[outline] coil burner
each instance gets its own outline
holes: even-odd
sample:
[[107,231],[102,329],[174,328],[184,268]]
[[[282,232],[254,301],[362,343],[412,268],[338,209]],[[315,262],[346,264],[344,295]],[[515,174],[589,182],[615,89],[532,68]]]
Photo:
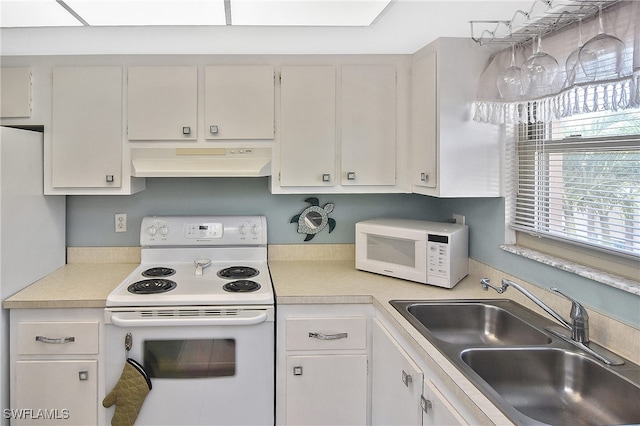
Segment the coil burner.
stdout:
[[142,276],[150,278],[168,277],[173,275],[177,272],[175,269],[167,267],[154,267],[146,270],[142,272]]
[[153,294],[164,293],[173,290],[177,286],[176,282],[166,279],[150,279],[146,280],[138,281],[132,284],[127,288],[130,293],[139,294]]
[[258,290],[261,286],[256,282],[249,280],[237,280],[226,284],[223,287],[224,290],[230,292],[250,292]]
[[217,275],[222,278],[233,279],[246,279],[254,277],[258,275],[259,271],[254,268],[245,266],[231,266],[218,271]]

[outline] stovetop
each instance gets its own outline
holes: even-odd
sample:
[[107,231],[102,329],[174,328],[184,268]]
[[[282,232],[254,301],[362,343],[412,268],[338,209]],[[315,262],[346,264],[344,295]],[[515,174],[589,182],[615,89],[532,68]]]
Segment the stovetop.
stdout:
[[267,263],[266,231],[266,219],[262,216],[209,216],[183,217],[144,217],[141,228],[141,264],[115,289],[107,296],[106,307],[183,306],[271,305],[274,301],[273,289]]

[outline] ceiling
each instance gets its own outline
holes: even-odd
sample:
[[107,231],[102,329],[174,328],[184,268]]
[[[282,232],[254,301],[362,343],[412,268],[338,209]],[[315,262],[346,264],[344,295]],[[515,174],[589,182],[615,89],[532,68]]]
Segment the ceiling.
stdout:
[[204,0],[0,0],[0,27],[7,28],[17,27],[86,26],[137,26],[160,25],[169,26],[192,25],[251,25],[284,26],[366,26],[371,24],[389,4],[391,0]]
[[438,37],[471,37],[469,21],[494,20],[510,20],[517,9],[529,10],[533,1],[503,0],[489,1],[475,0],[262,0],[0,0],[0,54],[5,55],[147,54],[411,54]]

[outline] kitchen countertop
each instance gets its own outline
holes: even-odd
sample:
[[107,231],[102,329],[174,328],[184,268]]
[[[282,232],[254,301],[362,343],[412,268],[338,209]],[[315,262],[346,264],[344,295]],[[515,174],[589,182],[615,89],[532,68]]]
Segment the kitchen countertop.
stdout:
[[79,263],[75,264],[67,264],[15,294],[4,301],[3,306],[6,309],[55,308],[104,308],[108,294],[134,270],[139,265],[132,263]]
[[433,372],[451,389],[461,403],[483,424],[512,425],[513,423],[501,412],[446,358],[399,313],[387,302],[394,299],[460,299],[503,298],[504,296],[483,291],[479,283],[480,276],[471,274],[464,279],[452,289],[448,289],[401,280],[361,271],[355,269],[353,260],[339,260],[337,261],[270,261],[269,264],[279,305],[296,304],[365,304],[372,303],[383,316],[388,320],[430,367]]
[[[373,304],[379,313],[386,318],[409,343],[416,352],[425,359],[438,375],[455,393],[468,409],[475,413],[477,418],[483,418],[493,424],[511,424],[507,418],[453,365],[388,303],[391,299],[455,299],[510,298],[531,308],[530,302],[514,292],[511,297],[483,291],[479,283],[480,278],[486,276],[497,282],[502,274],[477,262],[470,261],[470,274],[451,290],[407,281],[356,270],[353,259],[345,260],[270,260],[269,265],[275,289],[277,304]],[[104,308],[107,295],[137,267],[139,263],[70,263],[60,268],[4,301],[3,308],[10,309],[67,308]]]

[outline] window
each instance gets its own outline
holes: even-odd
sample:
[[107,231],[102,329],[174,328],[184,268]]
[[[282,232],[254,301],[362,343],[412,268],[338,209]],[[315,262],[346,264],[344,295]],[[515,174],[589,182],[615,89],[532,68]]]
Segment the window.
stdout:
[[[640,110],[602,111],[578,115],[545,123],[519,124],[517,143],[517,190],[513,228],[542,237],[556,239],[637,259],[640,255]],[[598,90],[600,104],[608,101],[606,84]]]

